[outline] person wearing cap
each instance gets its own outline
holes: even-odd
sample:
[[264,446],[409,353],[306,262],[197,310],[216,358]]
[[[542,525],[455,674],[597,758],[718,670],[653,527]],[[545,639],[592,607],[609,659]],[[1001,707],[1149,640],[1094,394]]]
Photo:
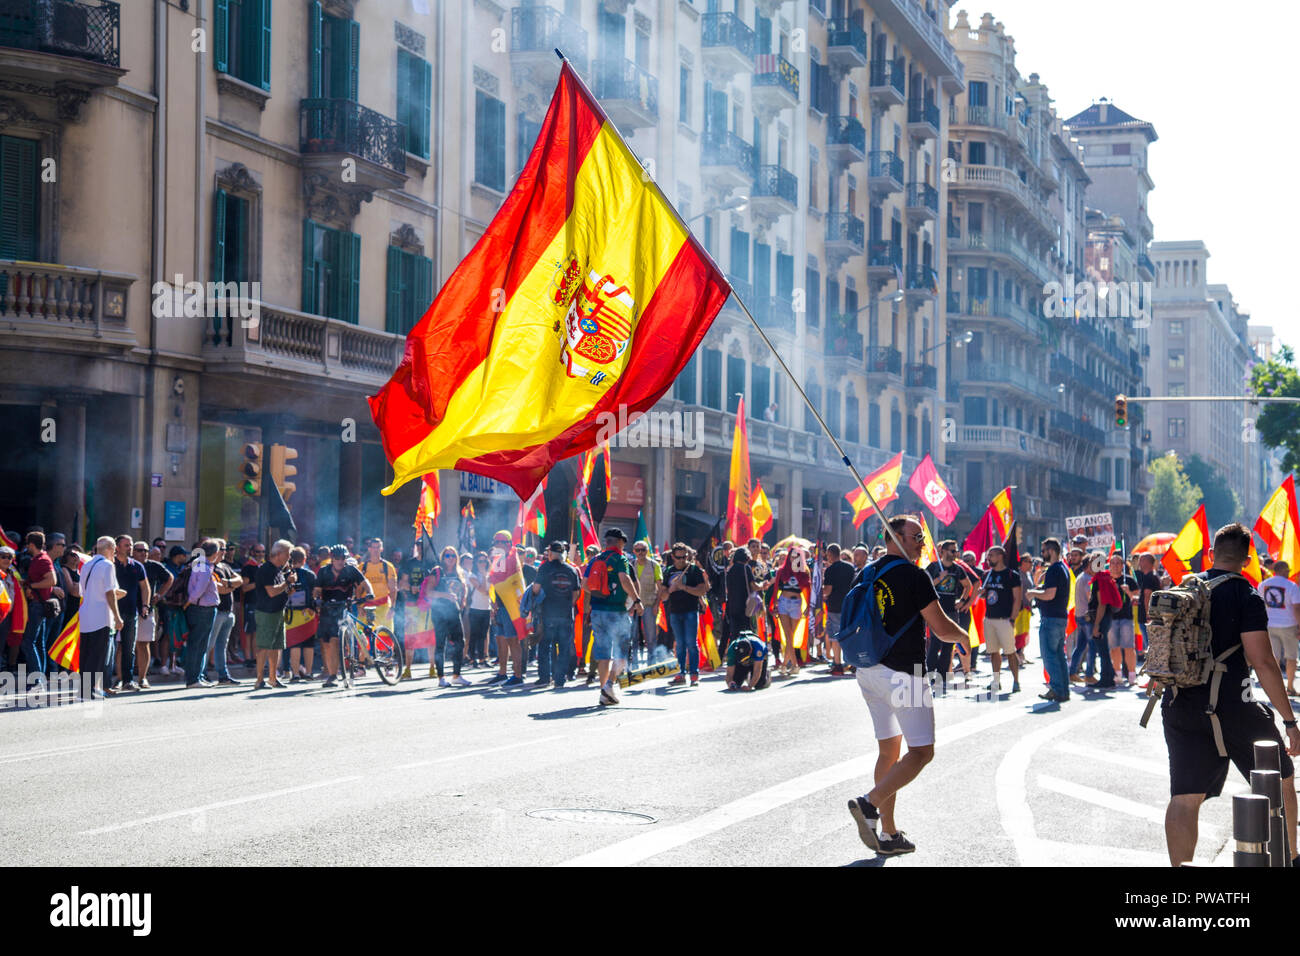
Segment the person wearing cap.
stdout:
[[330,548],[331,563],[318,574],[313,596],[320,608],[317,636],[321,644],[325,679],[321,686],[328,689],[335,686],[340,667],[339,647],[338,640],[344,611],[348,602],[358,599],[365,600],[371,596],[370,584],[355,564],[349,562],[350,552],[346,545],[336,544]]
[[620,528],[610,528],[605,533],[605,549],[590,562],[582,585],[591,603],[591,617],[593,635],[592,658],[596,665],[601,688],[599,702],[601,706],[616,705],[619,701],[616,686],[617,677],[626,667],[631,641],[631,623],[627,601],[631,599],[631,611],[636,614],[644,610],[631,569],[623,550],[627,541],[627,535]]
[[538,650],[538,686],[551,682],[556,689],[564,687],[573,651],[574,611],[579,596],[581,584],[576,571],[564,558],[567,547],[565,542],[557,540],[551,542],[545,554],[546,558],[529,588],[542,599],[539,613],[541,638]]

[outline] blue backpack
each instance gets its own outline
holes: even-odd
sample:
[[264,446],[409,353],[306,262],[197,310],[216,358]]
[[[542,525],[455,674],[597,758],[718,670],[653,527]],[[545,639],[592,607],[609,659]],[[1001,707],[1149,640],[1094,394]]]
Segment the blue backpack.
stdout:
[[891,650],[899,637],[913,625],[919,615],[915,614],[893,634],[886,632],[876,596],[876,583],[884,573],[904,561],[899,555],[889,555],[864,568],[857,581],[847,593],[842,604],[840,631],[837,638],[842,650],[845,663],[864,668],[877,665]]

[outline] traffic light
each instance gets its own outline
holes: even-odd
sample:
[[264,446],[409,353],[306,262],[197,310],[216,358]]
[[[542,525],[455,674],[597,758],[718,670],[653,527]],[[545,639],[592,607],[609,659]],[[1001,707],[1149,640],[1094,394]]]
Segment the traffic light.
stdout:
[[1127,396],[1120,394],[1115,397],[1115,424],[1117,428],[1126,428],[1128,423],[1127,406]]
[[299,452],[294,448],[279,444],[272,444],[270,454],[270,472],[272,479],[280,491],[283,499],[287,503],[296,489],[296,484],[290,479],[297,474],[297,469],[291,462],[298,458]]
[[255,498],[260,496],[263,471],[263,447],[261,443],[245,443],[243,450],[243,460],[240,470],[240,490],[244,495]]

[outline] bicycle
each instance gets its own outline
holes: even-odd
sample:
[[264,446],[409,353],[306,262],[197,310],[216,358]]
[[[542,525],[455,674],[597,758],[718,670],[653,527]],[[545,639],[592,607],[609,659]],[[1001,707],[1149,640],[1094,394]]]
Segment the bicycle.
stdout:
[[[389,627],[376,626],[357,617],[353,610],[354,602],[326,602],[328,606],[340,609],[339,632],[342,679],[345,689],[351,689],[353,678],[364,675],[365,667],[360,654],[363,640],[367,655],[380,679],[389,686],[396,685],[401,679],[405,664],[403,647]],[[366,617],[373,617],[371,611]]]

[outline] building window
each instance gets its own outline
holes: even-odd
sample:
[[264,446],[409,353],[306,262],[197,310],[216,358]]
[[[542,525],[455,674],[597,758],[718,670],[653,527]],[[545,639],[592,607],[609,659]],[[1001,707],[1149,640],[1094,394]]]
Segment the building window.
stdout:
[[218,188],[215,195],[213,223],[213,237],[212,280],[219,283],[239,283],[249,281],[249,228],[251,204],[248,200]]
[[840,404],[841,394],[838,390],[827,388],[826,395],[825,415],[827,424],[833,434],[839,434],[841,430],[840,425]]
[[696,353],[693,353],[674,383],[674,398],[688,405],[696,404],[696,397],[697,393],[696,380],[698,364],[696,358]]
[[480,90],[476,90],[475,127],[475,182],[499,192],[505,192],[505,103]]
[[1099,460],[1100,470],[1100,481],[1104,486],[1111,487],[1111,458],[1102,458]]
[[217,71],[225,73],[264,90],[270,91],[271,19],[271,0],[216,0],[213,18],[214,65]]
[[1168,364],[1170,369],[1181,369],[1185,367],[1185,351],[1181,349],[1175,350],[1168,350]]
[[901,451],[903,438],[902,431],[902,417],[898,406],[897,399],[893,399],[891,403],[890,420],[890,450],[894,452]]
[[1127,156],[1131,154],[1131,144],[1127,143],[1114,143],[1112,146],[1112,155],[1119,156]]
[[688,126],[691,122],[690,98],[691,84],[691,70],[684,66],[680,66],[679,118],[679,122]]
[[1125,468],[1124,470],[1122,459],[1116,459],[1114,470],[1114,486],[1117,491],[1125,491]]
[[[729,355],[726,362],[727,379],[726,384],[727,388],[726,407],[727,411],[733,413],[737,412],[739,395],[746,391],[745,382],[745,362],[742,357]],[[752,408],[749,414],[753,414]]]
[[821,319],[821,279],[819,271],[808,267],[805,274],[806,316],[806,321],[809,328],[819,328]]
[[387,299],[386,330],[391,333],[406,335],[422,317],[432,301],[432,259],[390,245],[388,249],[387,270]]
[[721,352],[715,349],[705,349],[703,355],[703,373],[702,404],[715,409],[722,409],[722,377]]
[[531,122],[523,112],[517,115],[517,135],[516,139],[517,153],[516,159],[518,172],[522,171],[540,134],[541,128],[541,122]]
[[303,237],[303,260],[302,311],[358,324],[360,265],[360,235],[333,229],[305,219]]
[[742,281],[749,281],[749,236],[746,232],[733,228],[731,232],[730,265],[731,274]]
[[967,145],[968,159],[968,163],[972,165],[982,165],[986,164],[987,158],[987,151],[986,144],[982,142],[969,142]]
[[879,404],[873,401],[869,403],[868,410],[868,426],[867,443],[872,447],[881,448],[881,438],[880,433],[881,421],[880,408]]
[[39,216],[39,141],[8,136],[0,136],[0,234],[0,259],[8,259],[30,261],[38,260]]
[[845,439],[858,444],[861,440],[859,412],[859,400],[854,396],[850,395],[845,397],[845,411],[844,434]]
[[766,411],[772,400],[770,387],[771,375],[770,371],[767,367],[755,365],[750,370],[751,382],[752,408],[749,415],[756,419],[767,420]]
[[1172,417],[1167,420],[1167,434],[1168,438],[1184,438],[1186,435],[1186,422],[1185,418],[1177,417]]
[[1168,334],[1171,336],[1181,336],[1185,334],[1184,329],[1184,320],[1170,320],[1169,323]]
[[356,101],[358,96],[359,68],[359,24],[355,21],[323,15],[320,2],[313,2],[309,8],[309,96],[313,98],[329,98]]
[[1182,397],[1186,395],[1186,388],[1185,383],[1179,382],[1177,383],[1170,383],[1168,387],[1168,395],[1171,397]]
[[397,91],[397,120],[405,125],[406,141],[405,147],[407,152],[425,159],[430,158],[430,121],[432,76],[430,62],[399,48],[397,63],[398,76]]
[[[819,433],[820,427],[813,413],[811,408],[805,407],[804,417],[805,423],[805,430],[811,433]],[[821,407],[821,391],[820,386],[814,384],[806,387],[806,393],[813,407]]]

